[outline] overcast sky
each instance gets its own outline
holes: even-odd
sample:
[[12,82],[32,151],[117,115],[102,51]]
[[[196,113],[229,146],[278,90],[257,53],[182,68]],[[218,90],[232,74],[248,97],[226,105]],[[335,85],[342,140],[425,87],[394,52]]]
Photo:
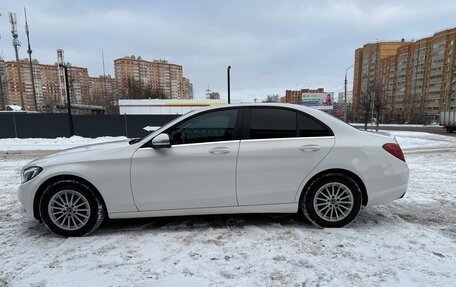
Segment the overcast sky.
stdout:
[[[123,1],[1,0],[0,11],[0,52],[5,60],[14,60],[8,12],[17,12],[19,37],[22,44],[19,57],[27,58],[23,7],[26,6],[34,58],[38,59],[41,63],[52,64],[56,61],[56,49],[61,48],[65,50],[65,60],[77,66],[88,67],[90,76],[102,75],[102,63],[101,50],[104,49],[107,73],[114,75],[113,60],[128,55],[138,55],[147,60],[164,59],[183,66],[184,74],[194,85],[195,98],[203,98],[208,87],[226,97],[226,67],[232,65],[231,97],[247,100],[262,99],[269,94],[284,95],[286,89],[323,87],[326,91],[342,91],[345,71],[354,62],[354,50],[366,43],[381,40],[419,39],[456,25],[456,1],[431,1],[427,0],[403,1],[392,0],[378,1],[235,1]],[[349,72],[350,88],[353,75],[352,68]]]

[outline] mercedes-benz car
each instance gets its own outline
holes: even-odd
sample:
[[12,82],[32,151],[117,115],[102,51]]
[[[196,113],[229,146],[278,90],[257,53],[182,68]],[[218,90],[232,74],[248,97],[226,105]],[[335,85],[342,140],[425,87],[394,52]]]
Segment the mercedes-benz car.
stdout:
[[96,144],[67,149],[33,161],[24,166],[18,196],[26,213],[43,222],[48,229],[62,236],[82,236],[94,231],[106,217],[111,219],[212,214],[255,213],[301,213],[312,223],[321,227],[342,227],[352,222],[363,207],[386,203],[404,196],[408,184],[409,172],[403,153],[395,138],[389,135],[360,131],[324,112],[293,104],[241,104],[206,108],[183,115],[141,139],[137,139]]

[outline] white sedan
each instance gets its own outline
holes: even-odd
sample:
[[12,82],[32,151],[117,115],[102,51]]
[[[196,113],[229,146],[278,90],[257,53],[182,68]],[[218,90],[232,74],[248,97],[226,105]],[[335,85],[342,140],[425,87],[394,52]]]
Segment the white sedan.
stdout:
[[210,108],[191,112],[174,120],[141,139],[103,143],[68,149],[31,162],[23,167],[18,196],[26,213],[42,221],[51,231],[64,236],[82,236],[95,230],[106,219],[213,214],[248,213],[301,213],[314,224],[323,227],[342,227],[353,221],[363,206],[383,204],[402,197],[406,191],[409,175],[408,167],[400,147],[394,137],[360,131],[321,111],[291,104],[244,104]]

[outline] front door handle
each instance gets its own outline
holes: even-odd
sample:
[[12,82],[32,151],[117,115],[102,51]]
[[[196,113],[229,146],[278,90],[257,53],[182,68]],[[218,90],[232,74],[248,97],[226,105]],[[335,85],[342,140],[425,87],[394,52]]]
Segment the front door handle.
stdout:
[[230,152],[230,148],[226,147],[216,147],[211,149],[210,148],[209,153],[214,154],[226,154]]
[[307,152],[317,151],[320,150],[321,147],[318,145],[302,145],[304,146],[300,146],[299,149],[300,151]]

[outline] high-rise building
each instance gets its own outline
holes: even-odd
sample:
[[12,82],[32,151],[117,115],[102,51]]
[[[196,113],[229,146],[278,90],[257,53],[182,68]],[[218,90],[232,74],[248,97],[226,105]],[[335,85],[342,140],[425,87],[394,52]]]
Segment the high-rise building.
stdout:
[[82,104],[85,97],[89,97],[90,82],[89,77],[88,70],[87,68],[77,67],[69,65],[67,71],[68,69],[69,84],[71,99],[72,103]]
[[[346,103],[347,111],[351,111],[352,110],[353,96],[353,92],[351,91],[347,91],[346,96]],[[343,108],[345,103],[345,92],[343,91],[338,93],[338,98],[337,102],[339,107]]]
[[396,119],[407,121],[419,122],[438,116],[440,111],[456,108],[456,28],[439,32],[430,37],[413,42],[384,42],[364,45],[364,47],[355,51],[354,81],[353,92],[354,110],[359,114],[363,114],[363,100],[374,96],[380,103],[382,116],[386,119]]
[[104,106],[108,105],[111,101],[115,99],[115,79],[109,75],[105,76],[102,75],[98,77],[89,77],[89,96],[84,102],[84,104],[96,105],[100,105]]
[[185,99],[193,99],[193,84],[190,82],[188,78],[183,77],[183,83]]
[[[28,60],[24,59],[19,61],[19,65],[21,74],[22,86],[19,86],[19,81],[17,65],[16,61],[8,61],[4,62],[4,77],[2,82],[3,86],[4,105],[13,105],[22,106],[21,91],[24,105],[22,108],[26,110],[37,110],[35,106],[35,100],[33,94],[33,90],[31,82],[31,78],[29,64]],[[42,95],[37,92],[37,102],[38,104],[42,102]]]
[[51,110],[53,105],[60,103],[66,102],[65,95],[65,85],[63,81],[63,77],[64,77],[62,72],[59,73],[59,68],[55,65],[39,64],[34,64],[35,82],[37,94],[41,91],[42,97],[42,103],[41,110]]
[[355,111],[361,110],[363,104],[367,104],[363,100],[371,96],[376,87],[376,85],[379,81],[380,61],[390,57],[396,56],[398,48],[408,45],[410,42],[399,41],[401,42],[384,42],[371,44],[367,44],[355,51],[354,78],[353,95],[354,101],[353,105]]
[[[21,106],[21,101],[20,92],[22,89],[25,110],[39,111],[45,110],[47,106],[66,102],[66,98],[63,72],[59,70],[58,65],[51,65],[41,64],[36,60],[34,60],[33,67],[33,71],[35,78],[36,102],[37,106],[35,106],[30,70],[29,60],[24,59],[20,61],[20,66],[22,81],[22,87],[19,86],[19,82],[17,70],[17,63],[14,61],[8,61],[3,63],[3,75],[2,79],[3,93],[3,105],[16,105]],[[84,98],[89,96],[89,78],[87,68],[76,67],[69,65],[68,70],[70,93],[72,102],[76,104],[81,104]]]
[[129,93],[137,92],[138,90],[145,89],[159,93],[165,98],[170,99],[188,99],[190,94],[184,79],[182,66],[169,63],[165,60],[158,60],[148,61],[144,60],[140,57],[131,56],[127,56],[122,58],[114,60],[115,75],[117,88],[120,94],[119,97],[136,98],[141,97],[141,95],[129,95]]

